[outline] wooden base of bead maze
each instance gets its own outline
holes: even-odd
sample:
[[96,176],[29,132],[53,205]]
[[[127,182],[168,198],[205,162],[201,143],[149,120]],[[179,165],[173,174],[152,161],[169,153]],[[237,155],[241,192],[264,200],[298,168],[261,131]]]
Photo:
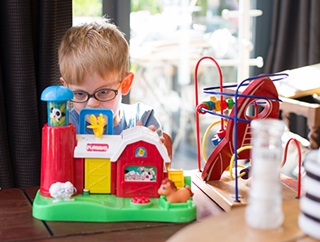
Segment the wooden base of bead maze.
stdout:
[[[247,205],[248,201],[248,197],[250,186],[250,180],[238,179],[238,194],[239,202],[235,200],[235,181],[231,179],[228,171],[226,171],[222,174],[221,179],[217,181],[213,181],[205,182],[201,176],[201,172],[197,171],[192,171],[192,182],[225,211],[229,211],[237,207]],[[297,190],[298,186],[297,181],[284,175],[281,175],[282,188],[283,200],[289,200],[296,199],[297,195]],[[272,196],[272,194],[269,195]]]

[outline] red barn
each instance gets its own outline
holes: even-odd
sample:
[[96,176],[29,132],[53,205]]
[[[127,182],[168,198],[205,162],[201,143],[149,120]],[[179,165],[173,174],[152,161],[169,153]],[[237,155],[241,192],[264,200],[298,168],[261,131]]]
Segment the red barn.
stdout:
[[125,130],[119,135],[104,135],[100,138],[90,135],[78,135],[78,144],[75,151],[76,162],[82,167],[75,172],[84,174],[83,181],[78,183],[87,185],[84,187],[92,193],[109,193],[114,194],[119,197],[133,197],[137,196],[154,197],[159,197],[157,191],[160,186],[161,182],[166,176],[164,172],[165,164],[171,162],[171,160],[164,145],[157,134],[144,126],[138,126]]
[[116,161],[117,172],[116,195],[120,197],[132,197],[136,196],[159,197],[157,191],[161,184],[161,182],[164,178],[164,167],[165,162],[171,162],[166,149],[156,133],[143,126],[137,126],[137,127],[123,131],[122,136],[122,141],[118,149],[112,157],[110,161]]

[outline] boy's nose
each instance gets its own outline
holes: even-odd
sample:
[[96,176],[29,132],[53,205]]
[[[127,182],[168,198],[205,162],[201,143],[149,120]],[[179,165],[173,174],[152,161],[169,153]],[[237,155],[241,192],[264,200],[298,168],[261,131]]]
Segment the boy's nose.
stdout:
[[93,97],[90,97],[87,103],[87,106],[91,108],[97,108],[100,104],[100,102]]

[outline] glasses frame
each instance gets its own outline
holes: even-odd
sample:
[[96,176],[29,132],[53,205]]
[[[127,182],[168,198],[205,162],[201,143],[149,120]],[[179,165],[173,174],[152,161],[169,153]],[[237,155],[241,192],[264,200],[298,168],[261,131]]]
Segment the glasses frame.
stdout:
[[[116,89],[107,88],[103,88],[96,91],[92,94],[89,93],[85,91],[73,91],[73,93],[77,92],[81,92],[85,94],[87,94],[87,99],[84,101],[77,101],[73,99],[70,100],[71,102],[76,103],[85,103],[89,101],[89,99],[93,97],[94,98],[98,101],[101,102],[107,102],[112,100],[115,99],[119,92],[119,90],[122,84],[122,81],[121,81]],[[114,97],[112,99],[104,100],[99,100],[96,96],[96,94],[102,90],[109,91],[115,92],[113,93],[115,94]]]

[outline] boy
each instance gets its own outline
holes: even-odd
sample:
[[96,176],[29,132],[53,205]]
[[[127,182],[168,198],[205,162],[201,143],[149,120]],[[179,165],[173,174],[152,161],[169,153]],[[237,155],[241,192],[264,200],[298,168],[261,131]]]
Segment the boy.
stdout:
[[[138,125],[144,125],[155,131],[157,130],[161,132],[161,126],[154,114],[153,109],[141,103],[130,105],[121,103],[122,95],[127,95],[131,87],[134,76],[129,70],[129,49],[128,44],[123,35],[116,26],[112,24],[105,19],[99,19],[92,23],[79,26],[71,27],[66,33],[63,38],[59,48],[59,64],[62,77],[60,79],[63,85],[68,87],[74,92],[73,107],[69,115],[70,122],[74,124],[79,134],[79,114],[81,109],[86,108],[108,108],[114,111],[114,134],[119,134],[125,129]],[[87,129],[87,133],[93,134],[92,129]]]

